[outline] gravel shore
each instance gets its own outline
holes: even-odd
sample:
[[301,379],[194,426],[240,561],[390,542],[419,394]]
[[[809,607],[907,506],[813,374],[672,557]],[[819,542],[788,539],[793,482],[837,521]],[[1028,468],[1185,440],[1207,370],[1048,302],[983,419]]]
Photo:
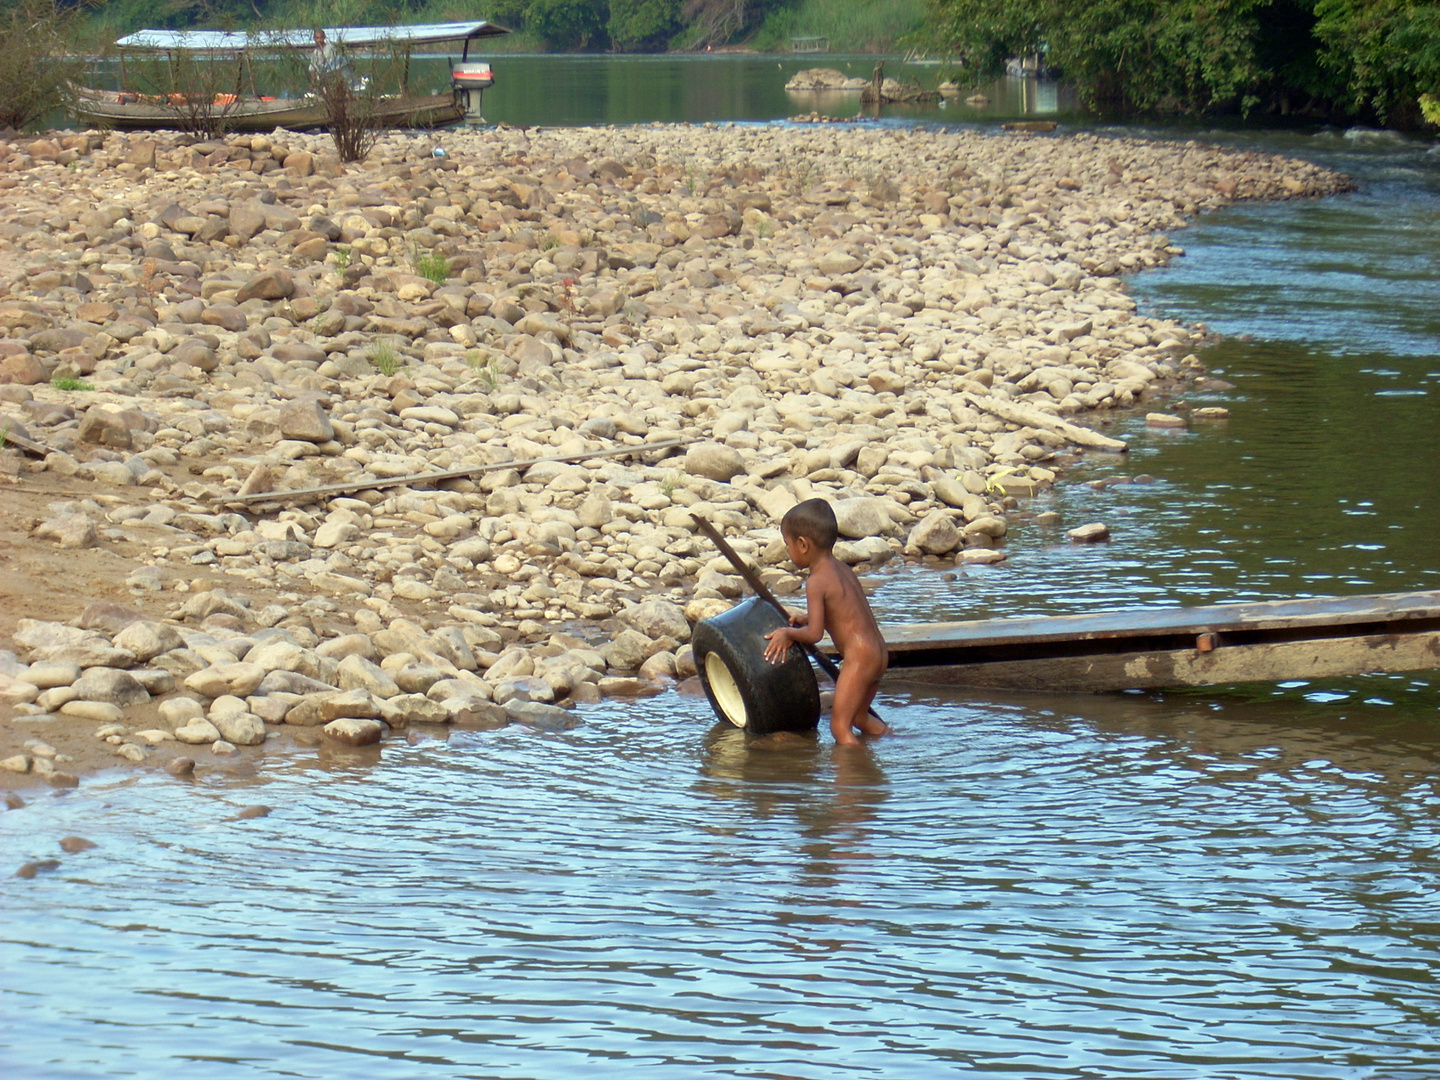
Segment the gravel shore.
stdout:
[[[100,767],[245,768],[268,742],[364,747],[412,725],[568,727],[601,697],[654,693],[691,674],[690,628],[741,596],[744,584],[692,528],[691,514],[708,515],[778,594],[799,590],[776,524],[795,501],[818,495],[834,502],[844,538],[837,553],[863,571],[899,557],[949,567],[1001,562],[1016,508],[1059,481],[1077,455],[1124,450],[1097,429],[1113,409],[1153,408],[1157,425],[1188,422],[1175,396],[1202,383],[1197,329],[1137,314],[1122,277],[1181,255],[1172,235],[1197,214],[1238,200],[1312,197],[1345,189],[1345,179],[1298,161],[1187,143],[900,129],[863,125],[494,129],[385,137],[364,164],[341,166],[326,137],[283,132],[202,142],[185,136],[59,133],[0,142],[0,424],[10,437],[1,456],[0,787],[70,786]],[[240,502],[245,495],[346,484],[338,495]],[[372,487],[416,474],[461,469],[464,478]],[[1104,537],[1103,524],[1069,522],[1077,542]]]

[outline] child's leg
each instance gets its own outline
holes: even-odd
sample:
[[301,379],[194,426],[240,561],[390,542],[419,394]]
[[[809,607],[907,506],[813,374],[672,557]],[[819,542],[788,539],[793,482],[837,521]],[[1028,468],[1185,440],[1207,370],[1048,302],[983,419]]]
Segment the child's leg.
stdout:
[[871,736],[877,736],[887,734],[890,730],[889,725],[868,711],[878,690],[880,682],[877,677],[866,686],[859,708],[858,717],[853,723],[864,733]]
[[854,732],[855,727],[870,735],[880,735],[888,731],[888,726],[868,713],[869,706],[878,688],[878,678],[869,677],[869,673],[858,665],[843,664],[837,679],[831,719],[832,734],[837,744],[855,744],[859,742]]

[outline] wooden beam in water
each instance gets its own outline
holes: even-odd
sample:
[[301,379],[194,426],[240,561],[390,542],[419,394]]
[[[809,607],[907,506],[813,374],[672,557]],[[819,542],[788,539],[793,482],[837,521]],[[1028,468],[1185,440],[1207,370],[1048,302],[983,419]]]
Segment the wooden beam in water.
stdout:
[[1085,615],[894,626],[884,628],[892,662],[887,680],[934,682],[991,689],[1090,692],[1332,677],[1374,672],[1396,672],[1440,668],[1440,591],[1172,608],[1153,608]]

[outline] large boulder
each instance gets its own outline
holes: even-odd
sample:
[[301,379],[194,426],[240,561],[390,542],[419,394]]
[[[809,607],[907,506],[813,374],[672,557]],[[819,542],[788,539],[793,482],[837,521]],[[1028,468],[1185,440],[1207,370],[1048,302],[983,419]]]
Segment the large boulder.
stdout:
[[893,530],[893,521],[887,510],[885,501],[877,497],[860,497],[841,500],[832,504],[840,535],[845,538],[856,539],[887,534]]
[[652,640],[668,637],[682,643],[690,640],[691,628],[682,608],[671,602],[660,600],[650,600],[634,605],[619,614],[621,621]]
[[280,408],[278,420],[281,434],[284,438],[317,443],[329,442],[334,436],[334,430],[329,416],[315,399],[297,399]]
[[121,707],[126,707],[143,703],[150,700],[150,694],[138,680],[127,671],[115,668],[95,667],[87,670],[71,685],[77,698],[88,701],[101,702]]
[[962,535],[952,516],[944,511],[937,509],[929,513],[914,526],[907,539],[906,551],[913,554],[942,555],[955,551],[961,544]]
[[746,471],[743,459],[738,451],[731,447],[718,443],[698,443],[688,448],[684,461],[685,470],[688,474],[728,483],[733,477]]
[[786,91],[856,91],[864,89],[868,84],[866,79],[849,76],[837,69],[829,68],[813,68],[797,72],[785,85]]

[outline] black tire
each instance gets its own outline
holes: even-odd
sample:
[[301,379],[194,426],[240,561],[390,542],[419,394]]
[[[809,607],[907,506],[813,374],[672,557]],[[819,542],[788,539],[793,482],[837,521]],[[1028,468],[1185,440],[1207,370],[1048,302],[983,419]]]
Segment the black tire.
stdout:
[[792,645],[781,664],[772,664],[764,658],[765,635],[787,624],[774,608],[756,596],[721,614],[697,623],[691,640],[701,684],[717,716],[752,734],[764,735],[782,731],[807,731],[816,728],[820,713],[819,687],[810,661],[801,647]]

